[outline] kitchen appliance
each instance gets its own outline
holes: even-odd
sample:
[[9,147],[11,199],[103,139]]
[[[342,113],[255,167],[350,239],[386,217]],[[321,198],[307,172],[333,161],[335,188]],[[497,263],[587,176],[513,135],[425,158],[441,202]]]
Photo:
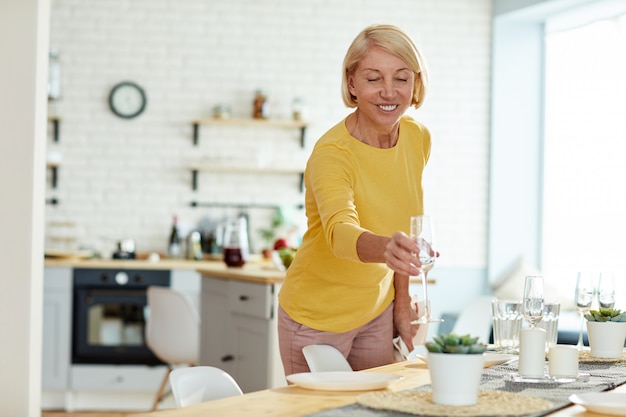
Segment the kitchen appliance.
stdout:
[[73,274],[72,364],[127,364],[156,365],[162,363],[145,344],[144,335],[145,322],[147,311],[147,287],[153,285],[170,287],[170,271],[166,270],[85,269],[75,268]]
[[117,243],[118,249],[112,255],[112,259],[136,259],[136,254],[135,252],[136,248],[135,241],[131,239],[123,239]]

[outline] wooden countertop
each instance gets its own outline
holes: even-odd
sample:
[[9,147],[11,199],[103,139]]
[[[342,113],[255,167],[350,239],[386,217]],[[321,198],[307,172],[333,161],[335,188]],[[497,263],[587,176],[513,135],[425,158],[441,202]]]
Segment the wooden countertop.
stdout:
[[69,259],[46,259],[44,263],[45,267],[97,268],[126,269],[166,270],[181,269],[190,269],[198,271],[202,275],[219,278],[232,279],[269,284],[284,282],[285,272],[277,269],[271,262],[258,259],[247,263],[241,268],[228,268],[223,261],[202,261],[171,259],[164,259],[157,261],[142,260],[94,259],[81,259],[71,258]]
[[[264,284],[282,283],[285,278],[285,272],[279,270],[269,261],[264,260],[259,257],[252,260],[240,268],[228,268],[223,261],[213,260],[204,260],[200,261],[176,259],[162,259],[158,261],[140,260],[96,259],[80,259],[76,258],[62,259],[45,259],[44,266],[49,267],[94,268],[129,269],[165,270],[182,269],[192,269],[197,271],[202,275],[216,278],[231,279]],[[421,279],[413,278],[410,283],[421,283]],[[437,281],[429,276],[428,283],[433,284]]]

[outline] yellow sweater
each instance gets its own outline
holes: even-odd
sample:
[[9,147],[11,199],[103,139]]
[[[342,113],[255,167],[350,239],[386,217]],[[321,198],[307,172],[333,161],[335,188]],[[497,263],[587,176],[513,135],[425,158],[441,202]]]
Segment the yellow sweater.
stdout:
[[393,273],[385,264],[360,262],[356,249],[356,242],[361,233],[367,230],[376,234],[389,236],[398,230],[409,234],[409,216],[423,214],[422,173],[430,154],[430,134],[426,128],[406,115],[400,121],[399,138],[395,147],[388,149],[376,148],[365,144],[350,135],[345,125],[345,119],[331,129],[318,140],[308,161],[305,173],[305,203],[308,227],[279,295],[279,303],[292,319],[311,328],[323,331],[344,332],[362,326],[382,313],[394,299]]

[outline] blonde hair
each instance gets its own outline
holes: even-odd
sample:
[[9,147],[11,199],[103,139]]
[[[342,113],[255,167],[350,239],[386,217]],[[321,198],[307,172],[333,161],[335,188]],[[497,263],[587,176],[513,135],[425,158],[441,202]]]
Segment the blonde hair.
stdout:
[[421,53],[407,34],[399,28],[392,25],[373,25],[366,28],[354,39],[347,52],[343,64],[342,91],[342,98],[347,107],[353,108],[357,106],[356,98],[350,92],[348,86],[348,76],[353,75],[358,64],[373,47],[379,47],[398,57],[404,61],[415,74],[415,80],[411,105],[417,109],[423,104],[428,84],[428,77],[426,63]]

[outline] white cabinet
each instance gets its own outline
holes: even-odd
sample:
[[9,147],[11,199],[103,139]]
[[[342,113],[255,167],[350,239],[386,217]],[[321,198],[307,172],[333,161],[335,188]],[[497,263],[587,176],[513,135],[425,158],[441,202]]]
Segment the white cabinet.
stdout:
[[277,296],[280,285],[275,283],[256,283],[203,276],[202,285],[202,311],[201,364],[219,367],[229,373],[238,383],[244,392],[249,392],[286,385],[278,347],[277,324]]
[[64,408],[66,398],[65,393],[69,386],[69,375],[71,350],[72,268],[68,267],[46,267],[44,271],[42,352],[42,392],[41,405],[43,409],[55,409]]
[[68,373],[70,361],[71,319],[72,269],[68,267],[47,267],[44,273],[43,319],[42,352],[42,386],[44,390],[65,390],[68,385]]

